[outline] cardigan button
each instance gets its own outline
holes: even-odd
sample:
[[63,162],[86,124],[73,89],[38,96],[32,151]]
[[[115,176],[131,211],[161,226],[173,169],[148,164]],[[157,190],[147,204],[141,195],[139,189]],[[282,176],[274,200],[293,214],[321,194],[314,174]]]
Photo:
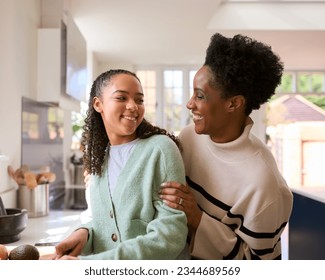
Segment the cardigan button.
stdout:
[[118,238],[116,234],[114,234],[116,233],[112,234],[111,238],[115,243],[118,239]]
[[109,212],[111,218],[113,218],[114,217],[113,212],[114,211],[110,210],[110,214]]

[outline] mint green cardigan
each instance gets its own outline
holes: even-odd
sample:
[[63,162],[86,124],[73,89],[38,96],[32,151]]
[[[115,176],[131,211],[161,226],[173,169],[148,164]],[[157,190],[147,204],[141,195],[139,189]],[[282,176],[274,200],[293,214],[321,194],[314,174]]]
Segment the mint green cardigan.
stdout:
[[79,258],[84,259],[127,259],[131,260],[150,259],[176,259],[185,247],[187,234],[187,222],[185,212],[167,207],[159,197],[158,193],[161,183],[167,181],[176,181],[185,184],[185,173],[181,154],[174,142],[169,137],[162,135],[156,135],[146,139],[141,139],[136,145],[134,150],[119,177],[114,192],[110,193],[108,184],[107,157],[106,157],[102,178],[94,174],[90,180],[90,198],[92,210],[92,221],[82,226],[89,230],[89,237],[88,242]]

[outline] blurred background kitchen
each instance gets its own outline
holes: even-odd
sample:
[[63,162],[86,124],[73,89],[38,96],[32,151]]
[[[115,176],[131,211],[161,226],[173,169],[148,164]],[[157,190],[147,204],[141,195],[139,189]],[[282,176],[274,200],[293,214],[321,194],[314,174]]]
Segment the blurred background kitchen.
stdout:
[[281,171],[294,192],[295,198],[294,209],[288,233],[289,252],[286,258],[325,258],[324,239],[325,169],[325,1],[255,0],[50,0],[0,0],[0,105],[0,194],[6,207],[17,207],[17,185],[7,176],[6,169],[8,164],[16,169],[25,164],[35,171],[45,167],[56,175],[56,180],[49,185],[49,210],[56,211],[74,210],[79,213],[87,208],[82,175],[82,154],[80,150],[80,140],[89,88],[96,76],[110,68],[125,68],[136,72],[141,79],[146,96],[146,117],[153,122],[177,134],[179,130],[191,121],[186,105],[192,91],[192,80],[195,72],[203,62],[211,34],[218,32],[231,36],[241,33],[266,42],[280,55],[285,65],[283,80],[274,97],[268,104],[252,115],[255,122],[254,133],[269,145],[277,160]]

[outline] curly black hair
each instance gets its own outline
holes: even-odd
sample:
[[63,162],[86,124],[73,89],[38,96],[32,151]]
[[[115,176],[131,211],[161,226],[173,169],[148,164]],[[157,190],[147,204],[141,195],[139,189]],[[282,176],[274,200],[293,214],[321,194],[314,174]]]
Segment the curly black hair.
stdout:
[[[83,159],[84,169],[89,174],[96,174],[100,176],[102,175],[102,169],[106,153],[109,153],[109,139],[106,133],[103,121],[101,115],[93,107],[93,101],[94,97],[100,97],[104,87],[108,86],[113,76],[121,74],[125,74],[133,76],[141,83],[136,74],[130,71],[122,69],[111,69],[99,75],[93,83],[91,88],[86,116],[82,134],[81,145],[83,148]],[[136,131],[137,137],[141,139],[148,138],[153,135],[160,134],[170,137],[181,150],[181,145],[177,137],[163,129],[153,125],[144,118]]]
[[210,69],[213,77],[211,84],[213,87],[221,89],[223,99],[237,95],[241,95],[245,97],[246,103],[245,114],[249,115],[253,110],[257,109],[269,99],[275,92],[276,87],[280,84],[284,66],[278,55],[273,52],[270,46],[243,35],[238,34],[232,38],[228,38],[218,33],[212,36],[206,52],[206,56],[204,65]]

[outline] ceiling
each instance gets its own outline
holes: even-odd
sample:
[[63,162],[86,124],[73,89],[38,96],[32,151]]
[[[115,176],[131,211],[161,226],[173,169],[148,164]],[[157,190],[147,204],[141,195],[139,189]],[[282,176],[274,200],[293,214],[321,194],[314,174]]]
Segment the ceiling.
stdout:
[[325,1],[277,1],[257,0],[253,1],[191,0],[66,0],[66,8],[76,23],[87,42],[88,49],[93,52],[98,62],[103,64],[118,63],[127,63],[137,65],[199,65],[203,63],[205,52],[212,34],[219,32],[227,36],[231,36],[237,33],[241,33],[265,42],[270,45],[283,59],[286,69],[325,69]]

